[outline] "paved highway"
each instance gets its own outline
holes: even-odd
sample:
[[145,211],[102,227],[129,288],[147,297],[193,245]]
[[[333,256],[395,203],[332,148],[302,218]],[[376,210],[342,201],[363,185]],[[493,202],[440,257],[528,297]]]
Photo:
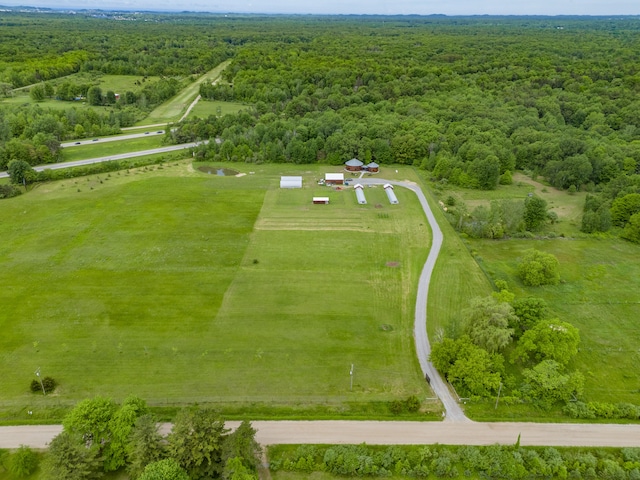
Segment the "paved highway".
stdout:
[[[49,169],[53,170],[80,166],[103,162],[131,158],[148,155],[177,151],[192,148],[203,143],[208,143],[208,141],[201,142],[194,142],[185,144],[175,145],[140,151],[126,153],[94,158],[75,161],[50,164],[42,165],[34,167],[34,170],[41,171]],[[4,178],[8,177],[8,172],[0,172],[0,178]]]
[[61,143],[61,148],[70,148],[85,145],[94,145],[100,143],[113,142],[152,136],[164,135],[165,131],[166,130],[162,129],[161,130],[147,131],[143,133],[120,135],[105,137],[99,137],[91,139],[76,140],[69,142]]

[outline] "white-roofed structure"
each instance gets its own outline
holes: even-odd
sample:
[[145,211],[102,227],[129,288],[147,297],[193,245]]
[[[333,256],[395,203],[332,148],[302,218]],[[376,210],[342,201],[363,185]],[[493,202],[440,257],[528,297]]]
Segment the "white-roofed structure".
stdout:
[[280,184],[280,188],[302,188],[302,176],[281,176]]
[[313,204],[329,204],[329,197],[313,197]]
[[325,176],[325,184],[328,185],[340,185],[344,184],[344,173],[326,173]]
[[393,185],[389,184],[385,184],[384,187],[386,193],[391,204],[398,204],[399,202],[395,194]]
[[366,198],[364,192],[363,186],[361,184],[357,184],[355,185],[354,186],[354,190],[356,194],[357,200],[359,204],[367,204]]

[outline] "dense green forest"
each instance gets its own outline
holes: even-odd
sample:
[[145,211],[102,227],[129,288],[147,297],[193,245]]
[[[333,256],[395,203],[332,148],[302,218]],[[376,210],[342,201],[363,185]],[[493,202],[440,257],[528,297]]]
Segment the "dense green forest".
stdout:
[[[55,99],[69,102],[67,109],[9,104],[0,109],[0,168],[5,169],[13,158],[32,164],[58,162],[60,140],[114,133],[140,119],[155,106],[176,94],[183,85],[227,58],[234,58],[221,83],[200,85],[203,99],[240,102],[255,106],[252,110],[222,117],[188,119],[166,139],[170,144],[220,136],[197,154],[208,159],[249,162],[325,163],[338,165],[355,156],[365,162],[410,164],[429,171],[432,179],[457,186],[490,190],[510,181],[514,169],[545,178],[553,186],[572,191],[589,190],[582,229],[586,234],[618,227],[626,239],[640,242],[640,208],[636,196],[640,191],[640,116],[639,27],[637,18],[547,17],[286,17],[139,14],[128,16],[4,13],[0,20],[0,95],[11,96],[15,89],[29,84],[32,100]],[[529,230],[522,222],[508,222],[503,206],[492,211],[468,212],[453,208],[448,214],[454,226],[472,236],[499,237]],[[152,76],[159,78],[118,95],[73,76],[77,73]],[[109,110],[80,111],[71,100],[80,98]]]

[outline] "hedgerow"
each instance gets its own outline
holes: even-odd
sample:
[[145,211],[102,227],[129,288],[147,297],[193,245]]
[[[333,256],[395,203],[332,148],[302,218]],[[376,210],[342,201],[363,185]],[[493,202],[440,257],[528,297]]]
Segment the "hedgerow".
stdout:
[[607,449],[603,448],[572,448],[562,449],[551,447],[521,447],[517,445],[463,446],[432,445],[428,446],[371,446],[362,444],[358,445],[275,447],[270,448],[271,469],[309,474],[313,472],[325,472],[346,477],[390,477],[396,475],[411,477],[457,478],[461,476],[477,478],[504,479],[558,478],[585,479],[593,478],[640,479],[640,448]]

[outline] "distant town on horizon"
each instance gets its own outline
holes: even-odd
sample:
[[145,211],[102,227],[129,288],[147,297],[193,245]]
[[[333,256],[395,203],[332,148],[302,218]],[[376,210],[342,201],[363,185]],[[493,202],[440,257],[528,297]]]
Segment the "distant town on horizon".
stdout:
[[346,17],[433,18],[538,18],[569,19],[583,18],[587,19],[602,18],[618,18],[623,19],[636,18],[640,19],[640,13],[636,14],[476,14],[472,13],[466,14],[456,14],[434,13],[427,14],[411,13],[391,13],[387,14],[381,13],[305,13],[250,11],[187,9],[149,8],[104,7],[72,6],[47,6],[25,5],[0,5],[0,12],[66,13],[70,14],[87,13],[101,13],[106,14],[131,13],[142,14],[146,13],[161,14],[170,14],[175,15],[186,14],[256,16]]

